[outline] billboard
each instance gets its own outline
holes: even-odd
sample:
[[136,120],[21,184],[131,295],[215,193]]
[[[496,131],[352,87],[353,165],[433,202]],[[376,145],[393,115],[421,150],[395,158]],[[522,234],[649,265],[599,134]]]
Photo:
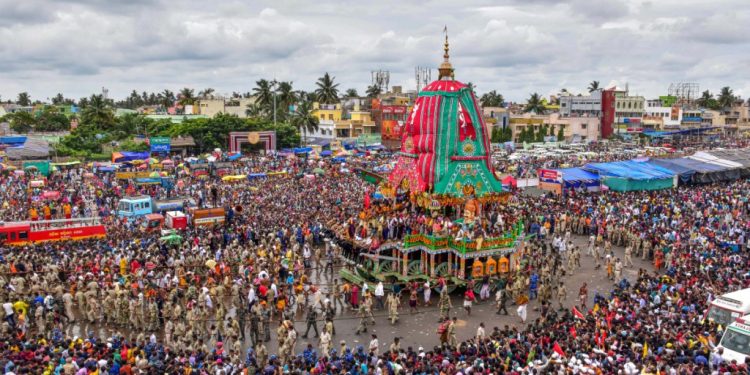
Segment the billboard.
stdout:
[[394,120],[383,120],[382,123],[381,133],[382,139],[390,139],[395,140],[400,139],[402,127],[403,122]]
[[149,139],[150,147],[150,151],[158,153],[161,152],[168,153],[171,148],[171,139],[168,137],[152,137]]

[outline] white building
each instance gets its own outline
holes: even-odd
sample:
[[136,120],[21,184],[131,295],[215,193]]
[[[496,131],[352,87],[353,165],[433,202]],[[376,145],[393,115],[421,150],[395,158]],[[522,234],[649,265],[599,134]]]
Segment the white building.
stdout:
[[592,92],[588,95],[581,95],[575,96],[568,93],[561,95],[559,99],[560,107],[559,112],[562,117],[599,117],[602,110],[602,90],[600,89]]
[[664,128],[679,128],[682,121],[682,109],[676,106],[672,107],[664,107],[659,99],[646,100],[646,105],[644,109],[644,115],[652,117],[658,117],[662,118]]

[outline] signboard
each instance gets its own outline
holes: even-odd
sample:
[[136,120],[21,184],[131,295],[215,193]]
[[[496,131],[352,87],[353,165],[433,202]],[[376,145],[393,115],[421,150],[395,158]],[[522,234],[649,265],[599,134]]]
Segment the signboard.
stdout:
[[697,116],[684,116],[682,119],[683,122],[702,122],[702,118]]
[[150,172],[116,172],[115,175],[116,179],[126,180],[130,179],[149,178],[150,176]]
[[171,139],[168,137],[152,137],[149,139],[150,147],[150,152],[161,152],[168,153],[171,148]]
[[628,127],[627,130],[628,133],[641,133],[643,132],[643,128],[639,127]]
[[640,124],[641,120],[640,118],[624,118],[623,121],[624,124]]
[[547,169],[538,169],[538,173],[540,181],[548,182],[553,183],[562,183],[562,175],[559,171],[555,170]]
[[35,170],[41,174],[45,176],[49,176],[50,170],[50,161],[23,161],[23,169],[31,169]]

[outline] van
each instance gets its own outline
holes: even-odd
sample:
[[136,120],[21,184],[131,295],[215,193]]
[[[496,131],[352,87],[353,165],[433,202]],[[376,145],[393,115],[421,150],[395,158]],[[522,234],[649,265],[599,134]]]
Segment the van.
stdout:
[[750,314],[750,288],[747,288],[722,295],[715,298],[710,304],[708,312],[708,318],[718,324],[726,326],[733,322],[737,319],[746,315]]
[[724,360],[730,362],[735,359],[739,365],[745,363],[745,358],[750,356],[750,314],[737,319],[726,328],[720,342],[716,349],[722,348],[723,351],[721,355]]

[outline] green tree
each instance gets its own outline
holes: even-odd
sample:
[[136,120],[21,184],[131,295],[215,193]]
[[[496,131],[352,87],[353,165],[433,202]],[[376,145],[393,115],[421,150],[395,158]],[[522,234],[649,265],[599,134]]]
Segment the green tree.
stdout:
[[589,84],[588,89],[589,93],[590,93],[599,89],[600,85],[599,81],[594,80]]
[[290,123],[301,132],[304,134],[304,142],[306,143],[307,132],[316,132],[319,127],[319,121],[317,117],[313,115],[312,104],[309,102],[303,102],[298,105]]
[[152,93],[149,97],[148,103],[152,104],[158,104],[162,106],[165,110],[168,108],[173,106],[176,99],[175,93],[170,90],[165,89],[157,96]]
[[359,96],[356,89],[354,88],[350,88],[346,90],[345,97],[348,98],[358,98]]
[[564,131],[564,126],[560,126],[557,133],[557,141],[560,142],[564,141],[565,140]]
[[366,92],[367,97],[372,98],[377,98],[382,92],[382,90],[380,86],[376,85],[371,85],[367,87]]
[[18,97],[16,103],[17,104],[21,106],[30,106],[31,104],[31,99],[30,95],[26,92],[22,92],[18,94]]
[[294,105],[298,101],[297,92],[293,89],[292,82],[286,82],[282,81],[278,83],[277,98],[277,120],[281,121],[285,121],[289,117],[290,113],[290,107]]
[[21,134],[25,134],[30,132],[36,124],[36,120],[32,114],[28,112],[24,111],[18,111],[13,113],[12,113],[5,116],[5,120],[9,122],[11,129],[15,132]]
[[730,87],[726,86],[721,88],[721,90],[717,100],[720,107],[726,109],[731,108],[735,101],[736,101],[736,97],[734,96],[733,91]]
[[504,102],[504,98],[500,93],[499,95],[495,89],[489,92],[484,94],[480,97],[480,104],[484,107],[502,107]]
[[288,148],[295,147],[300,144],[301,138],[299,132],[293,125],[286,123],[279,123],[274,127],[271,123],[270,126],[263,129],[264,130],[272,130],[276,131],[277,143],[278,148]]
[[264,112],[260,105],[256,102],[257,103],[253,103],[247,104],[245,112],[246,116],[250,118],[257,119],[262,118]]
[[103,130],[112,128],[115,123],[114,112],[108,100],[107,101],[100,93],[99,95],[92,95],[88,101],[88,105],[83,110],[81,114],[81,125]]
[[720,106],[717,100],[715,99],[713,94],[709,90],[705,90],[700,98],[697,99],[697,104],[702,107],[715,110],[720,109]]
[[256,87],[252,89],[254,94],[256,98],[255,104],[256,103],[262,111],[262,113],[271,113],[274,99],[273,96],[275,95],[273,91],[274,90],[275,82],[272,82],[265,79],[260,80],[256,81]]
[[188,88],[186,87],[181,90],[180,90],[178,103],[183,106],[187,105],[191,105],[195,103],[196,99],[194,93],[194,89]]
[[545,110],[542,100],[541,96],[537,93],[530,94],[530,96],[524,109],[524,112],[528,113],[530,112],[536,114],[544,114]]
[[319,103],[324,104],[334,104],[338,102],[338,88],[339,84],[334,82],[335,77],[331,77],[327,71],[322,78],[321,76],[316,83],[317,88],[315,91],[316,99]]
[[211,88],[207,88],[205,89],[200,91],[199,94],[198,94],[200,98],[205,99],[213,99],[214,97],[214,95],[215,89]]
[[51,99],[52,104],[57,105],[59,105],[63,103],[65,99],[62,93],[59,93]]
[[36,123],[34,127],[34,131],[60,131],[69,130],[70,126],[70,121],[66,116],[59,111],[57,107],[46,106],[36,118]]
[[476,93],[476,88],[472,81],[466,83],[466,87],[468,88],[470,92],[474,94],[475,98],[477,96]]

